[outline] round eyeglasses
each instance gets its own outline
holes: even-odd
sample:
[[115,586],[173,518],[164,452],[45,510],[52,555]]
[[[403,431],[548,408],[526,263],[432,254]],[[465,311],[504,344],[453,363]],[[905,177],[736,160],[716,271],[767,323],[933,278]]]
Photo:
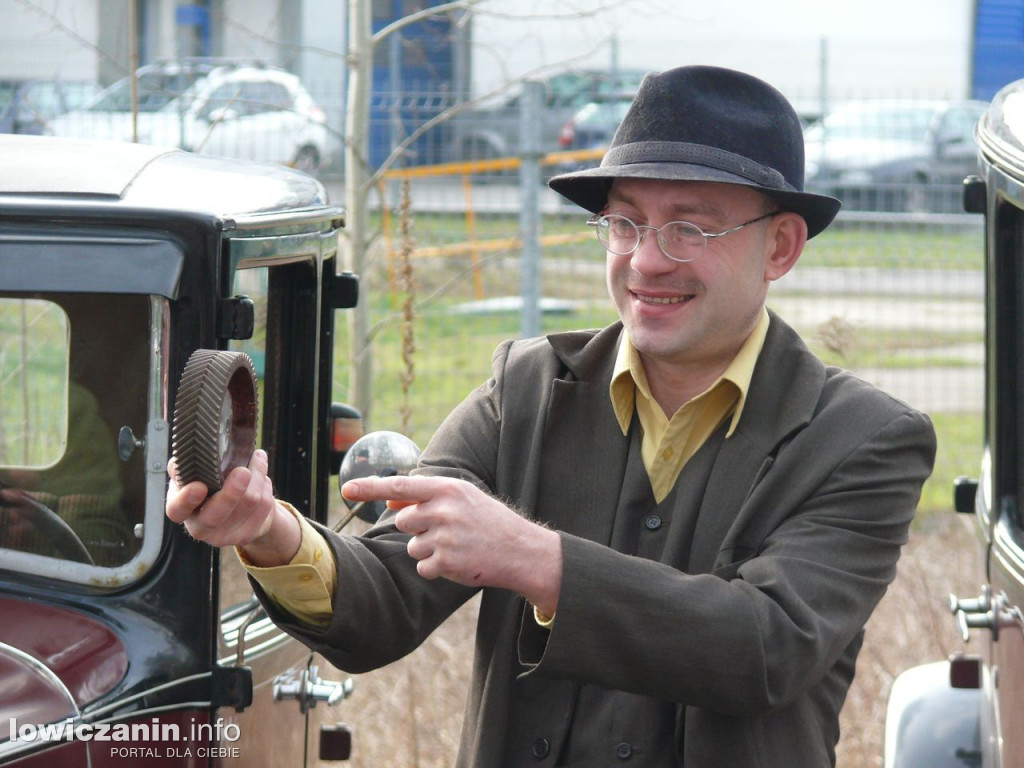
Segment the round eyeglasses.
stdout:
[[647,230],[654,232],[661,252],[672,261],[687,263],[699,259],[704,252],[709,239],[722,237],[750,225],[777,215],[780,211],[773,211],[718,233],[708,233],[693,223],[685,221],[670,221],[659,227],[637,224],[627,217],[619,214],[594,215],[586,224],[595,228],[598,239],[607,251],[618,256],[631,255],[640,247]]

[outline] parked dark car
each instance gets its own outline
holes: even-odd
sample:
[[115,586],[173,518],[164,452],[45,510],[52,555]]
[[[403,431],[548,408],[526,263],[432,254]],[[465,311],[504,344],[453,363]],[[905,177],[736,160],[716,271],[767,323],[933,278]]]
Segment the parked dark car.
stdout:
[[611,95],[590,101],[575,112],[563,126],[559,136],[559,149],[565,151],[607,148],[614,134],[633,101],[635,92]]
[[296,768],[347,757],[346,731],[317,715],[349,693],[352,684],[331,677],[321,659],[273,625],[260,606],[235,555],[196,542],[164,516],[167,459],[189,420],[175,418],[180,402],[194,402],[196,376],[184,376],[193,353],[250,361],[255,388],[233,374],[204,399],[219,449],[242,444],[235,411],[259,414],[259,438],[249,417],[248,440],[267,450],[276,487],[302,514],[327,523],[332,496],[331,479],[347,446],[334,440],[350,410],[330,403],[335,311],[355,305],[357,281],[336,264],[343,211],[328,202],[323,185],[306,174],[277,165],[215,159],[153,146],[0,135],[0,682],[0,764],[29,768],[253,766]]
[[[566,121],[582,106],[604,95],[624,91],[635,92],[647,70],[619,70],[614,76],[608,70],[570,70],[553,76],[544,80],[544,95],[541,113],[541,148],[545,153],[559,150],[559,138]],[[497,105],[465,110],[450,120],[452,161],[482,160],[518,156],[520,139],[520,97],[516,93]]]
[[983,450],[976,479],[960,479],[955,486],[954,505],[957,511],[972,515],[983,567],[978,594],[950,598],[949,606],[965,641],[973,642],[971,652],[909,670],[897,678],[890,697],[886,725],[885,768],[1022,768],[1024,764],[1024,594],[1024,119],[1024,80],[1001,90],[976,129],[981,156],[980,173],[964,186],[964,209],[985,214],[986,327],[985,342],[986,399]]
[[30,79],[26,80],[0,80],[0,133],[32,134],[37,135],[45,133],[49,122],[57,116],[84,106],[102,90],[98,82],[87,80],[56,80]]
[[806,159],[806,185],[809,190],[835,196],[843,200],[845,210],[920,212],[960,212],[962,179],[978,170],[977,149],[973,136],[974,127],[988,105],[979,101],[867,100],[842,103],[805,130]]

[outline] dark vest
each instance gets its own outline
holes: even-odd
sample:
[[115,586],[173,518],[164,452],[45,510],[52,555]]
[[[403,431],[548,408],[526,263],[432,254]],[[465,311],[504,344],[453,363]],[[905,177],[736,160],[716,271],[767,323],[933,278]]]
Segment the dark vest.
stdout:
[[[588,684],[528,676],[514,681],[505,768],[528,766],[564,766],[568,768],[590,768],[629,760],[646,768],[677,768],[681,765],[679,736],[682,732],[682,708],[671,702]],[[609,546],[616,551],[665,563],[681,571],[688,571],[689,549],[697,515],[714,460],[728,426],[721,426],[685,465],[672,491],[660,504],[655,502],[641,453],[642,430],[635,416],[630,432],[630,445]],[[522,621],[533,621],[532,608],[525,606]]]

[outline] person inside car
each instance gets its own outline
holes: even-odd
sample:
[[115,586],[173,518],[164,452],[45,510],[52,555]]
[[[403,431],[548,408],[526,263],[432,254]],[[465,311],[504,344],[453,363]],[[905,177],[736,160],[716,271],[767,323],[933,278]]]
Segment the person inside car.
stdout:
[[647,76],[600,166],[555,177],[549,185],[586,210],[606,255],[608,290],[621,320],[608,328],[506,342],[494,354],[492,378],[467,397],[438,428],[412,477],[359,478],[342,488],[348,500],[388,500],[389,512],[363,536],[340,536],[310,523],[275,497],[262,450],[209,498],[202,484],[169,485],[167,515],[213,546],[236,546],[274,620],[345,671],[361,672],[382,666],[410,652],[463,603],[482,589],[474,663],[458,766],[595,766],[630,759],[643,766],[834,766],[839,712],[852,679],[865,623],[892,579],[920,493],[934,461],[935,437],[929,418],[841,369],[824,366],[783,319],[765,307],[769,286],[795,266],[808,239],[823,231],[839,211],[839,200],[803,191],[804,163],[801,122],[781,92],[753,76],[719,67],[687,66]]

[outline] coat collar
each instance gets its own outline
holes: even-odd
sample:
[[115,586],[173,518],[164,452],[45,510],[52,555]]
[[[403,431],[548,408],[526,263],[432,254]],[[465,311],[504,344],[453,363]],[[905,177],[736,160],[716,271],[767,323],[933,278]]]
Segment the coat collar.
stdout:
[[[567,482],[541,484],[538,511],[557,526],[603,544],[609,541],[630,440],[620,432],[608,393],[619,338],[623,330],[620,322],[599,331],[565,333],[549,337],[549,343],[568,371],[566,377],[555,382],[544,440],[545,466],[559,468],[558,475]],[[690,568],[695,572],[710,570],[720,545],[749,493],[769,468],[778,449],[811,419],[825,380],[825,366],[811,353],[793,329],[772,312],[766,341],[754,370],[747,405],[735,433],[722,444],[710,476],[694,538]]]
[[[749,413],[745,413],[737,429],[767,453],[781,440],[809,421],[825,379],[825,367],[809,350],[794,330],[770,309],[770,324],[763,348],[754,370],[748,398]],[[621,322],[617,322],[599,331],[577,331],[549,336],[548,341],[570,374],[569,378],[581,382],[593,382],[603,385],[605,397],[614,367],[616,352],[623,329]]]

